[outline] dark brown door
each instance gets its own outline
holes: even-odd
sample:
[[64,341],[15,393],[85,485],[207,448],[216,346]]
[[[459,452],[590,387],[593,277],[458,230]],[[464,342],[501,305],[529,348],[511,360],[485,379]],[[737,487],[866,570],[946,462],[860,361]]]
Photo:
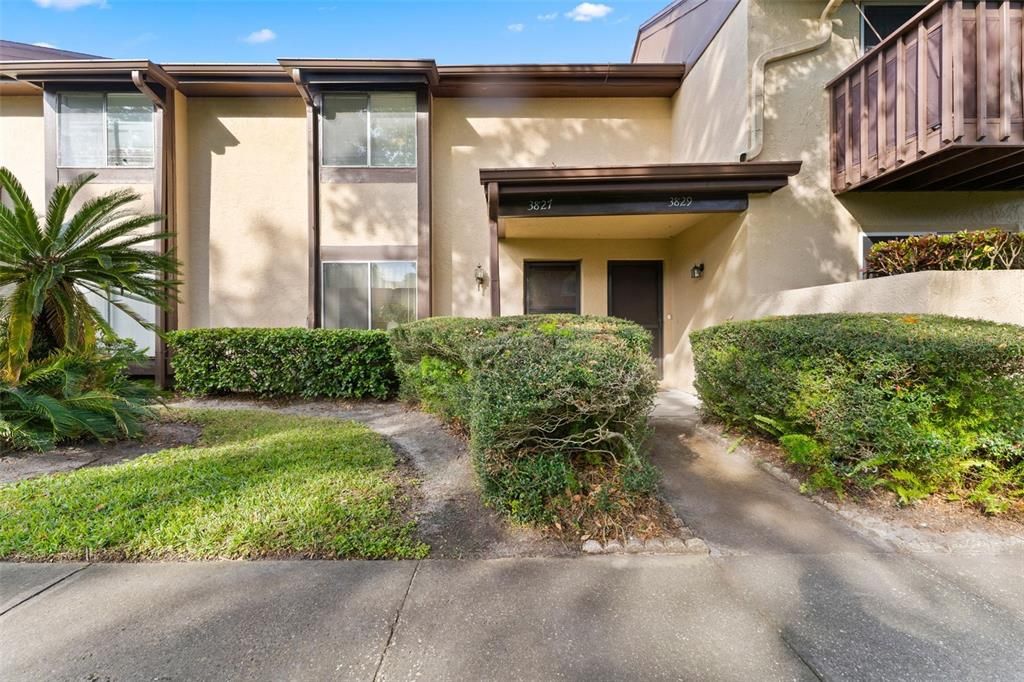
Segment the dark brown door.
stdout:
[[608,261],[608,311],[611,316],[633,321],[648,330],[652,337],[651,353],[657,364],[660,377],[662,370],[663,338],[662,263],[658,261]]

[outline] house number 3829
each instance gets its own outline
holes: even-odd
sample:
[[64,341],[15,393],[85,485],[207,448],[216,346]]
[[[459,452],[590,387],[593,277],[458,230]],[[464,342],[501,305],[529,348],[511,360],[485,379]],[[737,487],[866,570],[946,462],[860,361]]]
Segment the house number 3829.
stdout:
[[549,211],[553,206],[553,199],[546,199],[542,200],[528,201],[528,211]]
[[669,207],[688,207],[692,205],[694,200],[692,196],[678,196],[669,198]]

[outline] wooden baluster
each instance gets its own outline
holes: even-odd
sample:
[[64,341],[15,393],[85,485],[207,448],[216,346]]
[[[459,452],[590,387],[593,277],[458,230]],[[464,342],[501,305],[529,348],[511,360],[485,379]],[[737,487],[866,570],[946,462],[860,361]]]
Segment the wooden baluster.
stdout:
[[953,52],[952,57],[952,88],[953,92],[952,105],[953,129],[953,139],[959,141],[963,139],[965,118],[964,109],[964,74],[963,18],[962,14],[963,0],[955,0],[952,9],[952,24],[949,28],[952,32],[951,36]]
[[927,112],[928,108],[927,94],[928,90],[928,74],[929,52],[928,36],[924,20],[918,26],[918,58],[917,63],[918,73],[917,94],[918,98],[917,115],[917,151],[918,155],[926,154],[926,144],[928,136]]
[[1011,63],[1010,0],[1003,0],[999,8],[1000,36],[1000,80],[1000,110],[999,137],[1000,141],[1005,141],[1011,136],[1011,117],[1012,106],[1011,89],[1012,85],[1011,76],[1012,72]]
[[887,133],[888,125],[886,115],[886,76],[884,50],[880,50],[877,59],[878,76],[876,82],[878,93],[876,99],[877,112],[876,117],[876,132],[878,139],[877,172],[881,173],[888,169],[887,158]]
[[903,163],[906,158],[906,140],[907,136],[906,127],[906,92],[908,83],[905,36],[901,35],[898,39],[897,46],[897,78],[895,94],[896,100],[895,114],[896,118],[896,159],[897,165]]
[[850,86],[851,77],[844,78],[844,114],[845,124],[844,131],[845,143],[844,147],[845,153],[844,164],[846,180],[849,185],[853,182],[852,167],[853,169],[852,156],[851,121],[852,121],[851,112],[852,108]]
[[988,122],[987,101],[988,103],[987,64],[987,15],[984,0],[979,0],[975,8],[976,22],[976,72],[977,122],[977,140],[981,141],[987,136]]
[[941,36],[941,52],[939,81],[941,89],[940,102],[940,139],[942,144],[949,144],[953,138],[953,62],[951,4],[947,2],[942,5],[940,26]]
[[865,65],[862,64],[860,70],[859,98],[860,104],[860,110],[855,114],[860,117],[859,136],[857,143],[860,147],[860,156],[861,178],[864,179],[868,178],[868,137],[870,133],[868,117],[867,88],[867,74]]

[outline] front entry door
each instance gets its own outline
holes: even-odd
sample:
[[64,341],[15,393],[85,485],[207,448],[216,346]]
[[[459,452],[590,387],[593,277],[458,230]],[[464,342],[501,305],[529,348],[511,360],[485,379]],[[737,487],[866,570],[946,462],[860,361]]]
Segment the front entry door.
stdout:
[[663,339],[662,261],[608,261],[608,315],[632,321],[647,329],[651,333],[652,341],[651,353],[657,364],[660,378],[662,371]]

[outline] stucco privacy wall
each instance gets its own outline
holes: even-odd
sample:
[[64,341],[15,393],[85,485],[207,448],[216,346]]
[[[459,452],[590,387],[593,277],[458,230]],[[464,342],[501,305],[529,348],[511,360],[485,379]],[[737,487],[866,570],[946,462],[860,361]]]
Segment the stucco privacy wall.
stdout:
[[415,182],[399,183],[320,183],[321,230],[321,246],[356,245],[415,245],[417,241],[418,213],[417,196],[417,186]]
[[2,96],[0,100],[0,166],[9,168],[21,182],[34,206],[40,211],[45,210],[45,199],[44,130],[43,101],[42,96]]
[[1024,325],[1024,270],[1003,271],[924,272],[776,292],[747,299],[736,319],[754,319],[770,315],[790,315],[814,313],[825,311],[841,312],[938,314]]
[[[669,99],[584,98],[566,99],[435,98],[432,111],[433,299],[434,315],[489,316],[489,297],[481,296],[474,280],[474,267],[488,264],[489,240],[485,198],[479,179],[480,167],[512,167],[668,163],[672,104]],[[512,283],[506,284],[502,271],[502,294],[522,297],[522,288],[516,294]]]
[[187,317],[191,326],[306,326],[308,251],[306,120],[304,105],[298,98],[189,98],[187,135],[189,192],[187,268],[190,276],[186,281]]

